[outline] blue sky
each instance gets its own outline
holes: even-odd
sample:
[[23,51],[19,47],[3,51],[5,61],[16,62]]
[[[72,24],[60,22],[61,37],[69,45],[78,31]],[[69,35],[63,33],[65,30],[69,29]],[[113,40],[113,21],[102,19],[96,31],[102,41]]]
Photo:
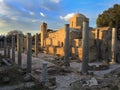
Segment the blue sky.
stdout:
[[78,12],[83,14],[90,19],[90,26],[92,27],[96,27],[96,18],[99,16],[97,15],[101,13],[105,10],[111,7],[115,4],[120,4],[120,0],[0,0],[0,34],[4,34],[12,30],[20,30],[24,32],[24,33],[31,32],[32,34],[41,32],[40,31],[40,23],[44,21],[45,22],[47,22],[48,26],[48,28],[54,29],[55,30],[60,28],[64,26],[65,23],[69,23],[69,18],[74,14]]

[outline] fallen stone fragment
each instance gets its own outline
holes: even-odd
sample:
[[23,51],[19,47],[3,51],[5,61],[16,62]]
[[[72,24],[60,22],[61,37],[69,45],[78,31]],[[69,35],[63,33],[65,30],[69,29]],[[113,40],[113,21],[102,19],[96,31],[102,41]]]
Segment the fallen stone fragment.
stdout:
[[7,61],[8,60],[3,59],[2,58],[2,62],[7,65],[10,66],[12,65]]

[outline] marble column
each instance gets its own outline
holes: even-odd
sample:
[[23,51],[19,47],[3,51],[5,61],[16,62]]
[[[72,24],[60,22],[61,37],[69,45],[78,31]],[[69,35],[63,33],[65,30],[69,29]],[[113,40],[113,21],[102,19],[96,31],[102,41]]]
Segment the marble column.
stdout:
[[41,82],[45,84],[46,83],[48,82],[48,78],[47,69],[47,63],[43,63],[42,66],[42,73]]
[[38,34],[36,32],[35,39],[35,54],[37,57],[38,53]]
[[112,36],[111,47],[112,59],[110,63],[115,63],[116,61],[116,46],[117,42],[115,41],[117,41],[117,37],[116,28],[112,28]]
[[7,48],[7,41],[5,36],[4,39],[4,57],[6,60],[7,56],[7,50],[6,52]]
[[12,36],[12,61],[15,62],[15,36]]
[[83,25],[82,36],[82,72],[83,74],[87,74],[88,73],[88,69],[89,55],[89,21],[83,21]]
[[65,24],[65,39],[64,44],[65,42],[64,47],[64,55],[65,65],[67,66],[71,65],[69,63],[69,59],[70,51],[69,53],[70,48],[69,43],[69,24]]
[[31,66],[32,62],[32,38],[31,33],[27,33],[27,73],[31,73],[32,65]]
[[18,58],[18,64],[21,68],[22,62],[21,58],[22,60],[22,46],[21,48],[22,44],[21,46],[22,42],[22,34],[18,34],[17,37],[17,46]]

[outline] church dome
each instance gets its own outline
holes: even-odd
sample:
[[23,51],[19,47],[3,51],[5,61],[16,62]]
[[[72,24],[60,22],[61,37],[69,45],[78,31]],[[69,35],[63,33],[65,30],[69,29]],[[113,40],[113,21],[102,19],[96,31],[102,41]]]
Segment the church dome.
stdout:
[[77,14],[73,15],[73,17],[77,17],[86,18],[85,15],[79,13],[75,13]]
[[82,29],[83,21],[85,21],[89,22],[89,19],[84,15],[79,13],[75,13],[77,14],[74,14],[72,18],[70,20],[70,28],[77,29],[79,30]]

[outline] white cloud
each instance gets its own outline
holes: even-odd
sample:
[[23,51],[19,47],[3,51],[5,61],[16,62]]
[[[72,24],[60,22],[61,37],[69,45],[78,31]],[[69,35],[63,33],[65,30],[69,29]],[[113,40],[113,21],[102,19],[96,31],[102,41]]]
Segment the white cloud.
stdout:
[[8,7],[3,1],[4,0],[0,0],[0,14],[3,15],[9,15],[9,11],[10,11]]
[[51,0],[51,2],[58,3],[61,1],[59,0]]
[[39,21],[37,20],[32,20],[33,23]]
[[17,17],[11,17],[11,20],[17,20]]
[[3,0],[0,0],[0,2],[3,2]]
[[65,21],[69,21],[69,19],[76,13],[70,13],[64,16],[61,16],[59,17],[60,19]]
[[31,11],[28,13],[31,15],[35,15],[35,13]]
[[40,15],[43,17],[45,17],[45,14],[41,12],[40,11]]

